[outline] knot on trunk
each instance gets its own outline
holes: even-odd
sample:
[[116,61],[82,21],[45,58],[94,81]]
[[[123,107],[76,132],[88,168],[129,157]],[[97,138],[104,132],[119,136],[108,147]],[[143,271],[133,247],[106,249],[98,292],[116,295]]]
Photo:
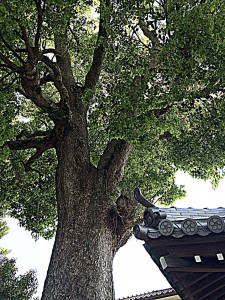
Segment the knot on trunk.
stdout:
[[40,80],[39,75],[37,64],[31,61],[28,61],[24,63],[23,68],[23,77],[22,79],[25,85],[30,86],[30,85],[34,86],[38,86],[40,84]]
[[134,222],[134,217],[137,206],[137,203],[133,200],[124,195],[121,195],[116,201],[115,206],[114,206],[110,209],[109,214],[110,223],[113,233],[114,238],[113,242],[115,251],[116,251],[125,244],[132,234],[132,230]]

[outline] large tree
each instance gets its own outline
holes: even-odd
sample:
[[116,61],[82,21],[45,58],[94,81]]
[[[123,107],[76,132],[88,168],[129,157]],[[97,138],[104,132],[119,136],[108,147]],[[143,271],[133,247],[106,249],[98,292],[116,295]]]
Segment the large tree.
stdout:
[[202,178],[211,178],[215,184],[222,175],[225,162],[224,118],[225,114],[224,96],[225,3],[218,0],[156,0],[101,1],[1,0],[0,5],[0,21],[1,117],[1,206],[9,214],[17,218],[36,238],[41,235],[49,239],[56,232],[53,250],[41,300],[62,299],[114,299],[112,265],[114,254],[127,240],[131,232],[136,206],[132,200],[132,189],[138,184],[152,201],[170,202],[183,195],[183,188],[175,186],[174,173],[180,168]]

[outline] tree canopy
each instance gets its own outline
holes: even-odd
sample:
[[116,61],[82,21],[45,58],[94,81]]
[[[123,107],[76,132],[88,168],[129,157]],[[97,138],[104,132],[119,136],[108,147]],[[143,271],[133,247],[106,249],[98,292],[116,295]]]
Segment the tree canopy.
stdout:
[[[104,41],[106,50],[101,76],[94,95],[89,106],[88,121],[92,162],[96,165],[107,142],[112,138],[125,138],[134,145],[118,192],[131,193],[134,186],[140,186],[148,196],[168,203],[183,195],[183,190],[174,184],[174,173],[180,168],[203,178],[212,178],[216,181],[223,175],[224,159],[224,93],[223,89],[224,77],[224,14],[224,4],[220,1],[167,1],[113,1],[111,11],[104,10],[107,17],[107,37]],[[98,1],[79,1],[75,4],[71,1],[22,1],[18,6],[18,1],[4,1],[0,4],[1,14],[1,38],[0,42],[1,50],[1,145],[10,139],[24,137],[29,133],[47,131],[52,127],[52,122],[40,106],[37,107],[21,89],[20,69],[31,51],[30,47],[40,47],[39,63],[43,95],[55,105],[59,102],[59,89],[50,81],[49,65],[57,54],[53,44],[54,34],[63,30],[68,26],[68,48],[72,57],[73,73],[78,84],[85,86],[85,76],[90,66],[98,34],[99,10]],[[34,149],[11,153],[3,146],[1,154],[1,202],[9,208],[11,215],[19,218],[20,222],[33,232],[48,237],[52,236],[56,220],[54,178],[56,162],[54,151],[49,151],[33,164]],[[83,102],[87,101],[93,92],[91,87],[87,89]],[[32,167],[35,171],[27,173],[23,170]]]
[[[210,179],[215,186],[224,175],[225,123],[224,76],[225,58],[225,2],[218,0],[154,0],[130,1],[108,0],[94,1],[2,0],[0,4],[0,71],[1,77],[0,95],[1,123],[0,142],[1,146],[0,163],[0,193],[1,209],[19,220],[36,238],[40,235],[50,239],[55,233],[57,221],[55,174],[61,153],[58,147],[72,127],[75,133],[74,156],[81,174],[87,160],[100,177],[104,168],[105,180],[99,179],[115,202],[120,195],[132,198],[133,188],[139,185],[151,202],[171,203],[185,194],[184,187],[175,185],[175,174],[177,170],[185,170],[195,177]],[[113,181],[110,187],[106,180]],[[131,149],[128,156],[128,143]],[[58,190],[65,191],[62,185]],[[121,171],[125,165],[123,177]]]

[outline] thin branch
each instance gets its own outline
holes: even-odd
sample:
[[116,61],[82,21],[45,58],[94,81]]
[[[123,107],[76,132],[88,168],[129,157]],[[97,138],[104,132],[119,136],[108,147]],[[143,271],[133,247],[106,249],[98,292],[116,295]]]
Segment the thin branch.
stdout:
[[44,152],[49,149],[54,148],[51,146],[48,146],[38,149],[37,150],[28,160],[24,166],[25,167],[25,171],[28,171],[26,172],[33,170],[31,167],[32,164],[40,157],[41,157]]
[[27,53],[27,49],[25,48],[17,48],[16,47],[15,52],[20,53]]
[[76,42],[78,47],[80,46],[80,42],[78,37],[75,33],[71,27],[70,25],[69,28],[69,29],[73,37]]
[[14,73],[13,71],[12,71],[8,73],[1,78],[0,77],[0,82],[4,82],[3,81]]
[[145,48],[149,49],[149,46],[142,41],[138,33],[139,32],[134,31],[135,34],[139,41]]
[[18,140],[22,138],[23,137],[27,138],[27,139],[35,137],[41,137],[39,136],[46,137],[50,136],[51,132],[51,130],[43,131],[39,130],[33,133],[29,133],[27,130],[23,130],[16,136],[16,140]]
[[118,139],[119,140],[113,139],[108,144],[106,148],[99,161],[97,168],[99,172],[103,177],[106,185],[106,191],[107,193],[111,193],[116,184],[119,182],[123,174],[123,170],[128,158],[132,145],[125,141],[126,140]]
[[0,60],[1,60],[5,63],[8,68],[18,73],[20,73],[20,67],[19,67],[16,65],[11,61],[3,54],[0,52]]
[[38,52],[38,48],[41,32],[41,28],[43,20],[43,11],[41,7],[41,2],[37,0],[34,0],[35,2],[38,14],[37,21],[37,28],[35,37],[35,41],[34,48],[35,46],[35,51]]
[[11,7],[2,0],[3,1],[1,1],[4,6],[13,17],[13,18],[18,24],[21,30],[22,34],[22,36],[18,33],[16,34],[18,34],[20,38],[22,38],[26,45],[29,56],[29,58],[33,58],[33,54],[32,47],[30,45],[28,37],[25,29],[24,26],[22,26],[19,19],[15,17],[16,14],[15,13]]
[[47,75],[41,78],[40,81],[40,85],[43,85],[47,83],[48,82],[54,82],[53,76],[51,74],[47,74]]
[[173,106],[174,105],[168,105],[162,108],[148,110],[142,114],[135,117],[137,118],[134,118],[140,122],[145,119],[145,118],[153,115],[158,119],[166,114]]
[[43,4],[42,11],[43,15],[46,7],[46,4],[47,0],[43,0]]
[[10,50],[17,59],[22,63],[24,63],[23,59],[19,56],[17,52],[7,43],[3,37],[1,37],[1,39],[4,44],[8,49],[9,50]]
[[28,58],[31,60],[33,60],[34,56],[34,54],[28,38],[26,30],[24,26],[20,25],[20,27],[22,34],[22,39],[24,40],[27,50],[28,54]]
[[68,91],[63,83],[61,71],[57,64],[55,63],[46,56],[42,55],[41,60],[43,62],[51,69],[54,75],[52,78],[54,82],[56,88],[60,94],[61,98],[61,103],[65,103],[66,99],[70,98],[69,97]]
[[0,69],[3,70],[8,70],[8,66],[5,64],[1,64],[0,62]]
[[[15,34],[23,41],[24,41],[23,38],[22,34],[18,31],[16,30],[14,30]],[[20,51],[23,52],[27,52],[27,49],[24,50],[26,51]],[[16,50],[16,52],[20,52],[18,51]]]
[[9,84],[4,87],[0,87],[0,91],[7,91],[12,85],[13,87],[14,82],[19,79],[19,77],[15,77]]
[[105,45],[107,41],[107,35],[106,26],[108,25],[109,21],[109,16],[108,16],[104,19],[103,20],[104,8],[109,8],[110,2],[106,0],[107,1],[101,1],[100,4],[100,18],[98,36],[96,46],[94,51],[93,56],[92,64],[86,76],[85,81],[85,89],[89,89],[93,91],[94,93],[96,86],[96,85],[99,79],[105,54]]
[[42,55],[52,53],[56,55],[60,55],[59,54],[58,50],[57,52],[56,49],[52,48],[48,48],[46,49],[45,49],[42,51]]
[[56,110],[58,109],[57,105],[53,102],[45,98],[40,94],[42,93],[37,93],[37,91],[35,91],[35,89],[30,88],[29,91],[26,92],[20,89],[17,89],[18,92],[22,95],[28,99],[30,99],[34,104],[40,108],[45,112],[49,112],[51,110]]
[[162,140],[169,140],[174,137],[173,136],[170,132],[171,131],[167,131],[165,132],[159,136],[159,139]]
[[144,21],[140,19],[139,22],[140,27],[143,33],[152,43],[153,47],[159,46],[160,44],[159,39],[158,41],[157,35],[155,31],[156,30],[149,30]]

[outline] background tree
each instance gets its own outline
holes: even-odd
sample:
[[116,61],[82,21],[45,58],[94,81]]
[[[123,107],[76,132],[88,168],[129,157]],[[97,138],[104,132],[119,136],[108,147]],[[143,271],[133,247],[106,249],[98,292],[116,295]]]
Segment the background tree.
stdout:
[[[1,277],[0,286],[0,298],[3,300],[9,300],[7,299],[16,300],[30,300],[36,291],[37,287],[37,281],[35,272],[32,270],[23,275],[17,275],[16,260],[7,258],[8,250],[0,247],[0,279]],[[1,238],[8,233],[8,228],[5,221],[0,220],[0,238]]]
[[1,186],[1,206],[12,216],[17,218],[22,226],[30,230],[36,239],[39,235],[50,239],[56,231],[55,242],[43,293],[42,299],[113,299],[112,261],[116,252],[127,240],[131,232],[136,206],[132,199],[132,190],[138,184],[151,201],[171,202],[185,194],[182,187],[175,186],[174,173],[181,168],[200,178],[211,178],[215,185],[223,175],[224,163],[224,33],[224,3],[218,0],[208,1],[193,0],[187,1],[162,0],[156,1],[115,1],[105,0],[97,1],[1,0],[0,7],[1,112]]

